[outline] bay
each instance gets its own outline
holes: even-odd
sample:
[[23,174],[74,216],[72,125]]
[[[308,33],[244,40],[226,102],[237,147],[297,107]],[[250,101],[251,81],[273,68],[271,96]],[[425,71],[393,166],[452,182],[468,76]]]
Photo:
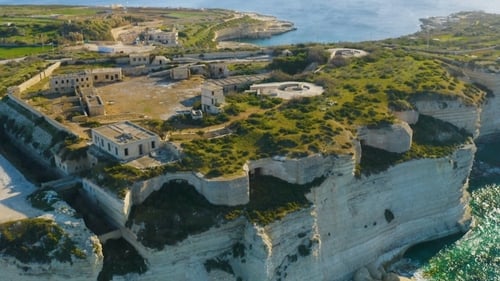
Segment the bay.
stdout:
[[0,0],[0,5],[9,4],[21,5],[26,4],[54,4],[77,5],[108,6],[115,4],[132,7],[146,6],[155,7],[219,8],[258,13],[275,16],[280,19],[292,21],[298,30],[268,39],[253,41],[260,45],[271,45],[292,44],[312,42],[343,42],[348,41],[355,42],[391,38],[413,33],[419,30],[420,23],[418,19],[433,16],[444,16],[461,11],[481,10],[492,13],[500,13],[500,0],[421,0],[417,1],[411,0],[311,0],[307,1],[289,0],[262,0],[246,1],[224,0],[215,1],[203,0],[168,0],[163,1],[145,0],[97,0],[90,2],[82,0],[15,0]]

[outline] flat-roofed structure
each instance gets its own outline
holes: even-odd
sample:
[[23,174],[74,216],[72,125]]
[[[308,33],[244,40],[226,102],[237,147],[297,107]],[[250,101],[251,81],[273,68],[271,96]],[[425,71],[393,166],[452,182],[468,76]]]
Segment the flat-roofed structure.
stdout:
[[160,139],[158,135],[129,121],[126,121],[91,129],[92,139],[92,143],[105,152],[122,161],[129,161],[148,154],[158,148],[160,144]]
[[97,69],[93,69],[92,72],[93,82],[95,83],[99,83],[114,82],[119,81],[123,79],[122,73],[122,69],[120,68],[101,68]]
[[255,83],[266,79],[270,77],[270,74],[256,74],[252,75],[248,75],[232,76],[227,78],[217,79],[212,79],[207,81],[212,84],[217,85],[222,87],[225,94],[232,92],[235,92],[241,90],[248,89],[249,86]]
[[189,79],[191,74],[190,71],[189,67],[183,66],[179,67],[176,67],[171,69],[170,72],[171,79],[176,80],[180,80]]
[[321,95],[324,91],[323,87],[311,83],[303,82],[289,81],[287,82],[281,82],[269,83],[255,84],[250,86],[250,90],[255,92],[259,95],[264,95],[276,97],[281,98],[286,100],[303,97],[309,97]]
[[178,44],[178,32],[174,29],[173,31],[169,32],[164,31],[157,29],[158,30],[153,30],[148,32],[146,38],[147,40],[161,43],[167,46],[177,46]]
[[105,108],[104,103],[101,98],[97,93],[97,91],[93,88],[84,88],[80,89],[77,89],[76,92],[82,99],[84,103],[86,111],[89,116],[95,116],[104,115],[105,113]]
[[91,71],[87,70],[79,72],[68,74],[55,75],[50,78],[50,89],[57,93],[73,93],[76,89],[81,88],[89,88],[93,87],[93,80],[91,75]]
[[222,106],[225,102],[225,98],[222,87],[217,85],[206,83],[201,88],[201,102],[202,110],[207,113],[216,114],[220,113],[222,110]]
[[210,63],[208,67],[209,67],[210,78],[216,79],[225,78],[229,76],[229,70],[227,64],[223,62],[219,62],[217,63]]
[[145,65],[149,65],[150,63],[150,57],[149,53],[131,53],[133,54],[129,54],[129,62],[131,66]]

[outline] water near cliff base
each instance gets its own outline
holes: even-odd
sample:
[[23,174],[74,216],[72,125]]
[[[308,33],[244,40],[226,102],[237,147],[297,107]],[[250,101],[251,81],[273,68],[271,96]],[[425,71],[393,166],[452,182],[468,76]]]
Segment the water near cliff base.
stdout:
[[474,219],[474,225],[469,232],[463,236],[459,234],[434,241],[423,243],[412,248],[406,253],[403,260],[393,267],[400,275],[413,276],[417,280],[428,280],[451,281],[461,280],[466,281],[500,281],[500,157],[500,143],[493,143],[479,146],[469,188],[472,193],[471,206]]

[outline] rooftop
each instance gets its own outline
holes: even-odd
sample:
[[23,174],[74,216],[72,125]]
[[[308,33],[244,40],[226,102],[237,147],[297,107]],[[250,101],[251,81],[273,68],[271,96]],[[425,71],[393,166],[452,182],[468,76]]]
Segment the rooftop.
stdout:
[[323,87],[310,83],[303,82],[287,81],[289,82],[265,83],[259,84],[255,84],[250,87],[250,91],[251,90],[257,91],[258,94],[273,96],[278,97],[284,99],[291,99],[301,97],[308,97],[321,95],[324,91]]
[[100,127],[93,129],[95,131],[109,139],[113,140],[117,143],[125,143],[134,142],[140,140],[145,139],[156,136],[154,133],[139,126],[129,121],[125,121]]
[[228,78],[218,79],[209,80],[210,83],[216,85],[220,86],[233,85],[248,83],[252,83],[254,82],[261,81],[270,77],[270,75],[268,74],[258,74],[256,75],[251,75],[233,76]]
[[104,106],[102,99],[97,95],[85,95],[84,97],[86,102],[90,108],[91,107]]
[[117,67],[118,68],[102,68],[92,69],[92,73],[99,73],[110,72],[121,71],[121,68]]

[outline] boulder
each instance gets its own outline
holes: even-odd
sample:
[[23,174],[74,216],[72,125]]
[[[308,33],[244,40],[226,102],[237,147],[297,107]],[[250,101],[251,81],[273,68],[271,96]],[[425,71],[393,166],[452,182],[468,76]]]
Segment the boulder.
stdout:
[[370,274],[369,270],[365,267],[361,267],[363,268],[358,269],[354,275],[353,280],[354,281],[373,281],[373,279]]

